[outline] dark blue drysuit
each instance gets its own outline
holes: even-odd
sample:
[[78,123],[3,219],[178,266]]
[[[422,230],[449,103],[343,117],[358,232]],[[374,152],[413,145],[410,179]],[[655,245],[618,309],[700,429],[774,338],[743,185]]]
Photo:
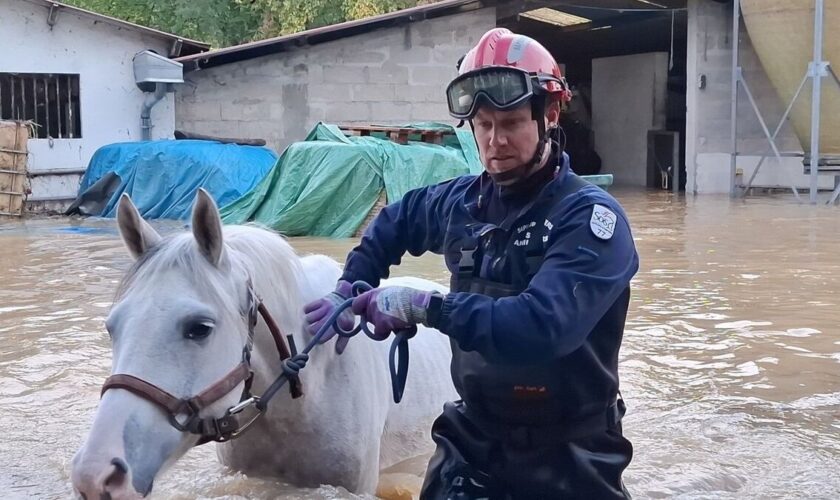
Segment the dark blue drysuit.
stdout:
[[622,435],[620,421],[625,409],[618,395],[617,361],[630,294],[629,282],[638,269],[638,257],[625,213],[614,197],[572,173],[566,165],[544,167],[518,189],[499,188],[487,175],[462,177],[407,193],[403,199],[384,208],[347,259],[342,279],[352,282],[363,279],[375,287],[406,252],[416,256],[430,251],[442,255],[452,276],[450,292],[428,315],[430,324],[451,338],[453,357],[450,371],[461,400],[447,405],[431,431],[438,448],[430,463],[421,499],[498,498],[549,499],[572,498],[627,498],[620,476],[632,457],[632,446]]

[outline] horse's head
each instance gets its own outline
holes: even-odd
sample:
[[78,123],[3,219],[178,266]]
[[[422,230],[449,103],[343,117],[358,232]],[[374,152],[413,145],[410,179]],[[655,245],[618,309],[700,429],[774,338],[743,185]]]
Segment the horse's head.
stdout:
[[[129,198],[124,194],[118,208],[118,226],[124,242],[135,261],[120,286],[106,325],[112,340],[113,361],[112,376],[105,386],[90,434],[73,459],[72,476],[74,487],[88,499],[139,497],[150,493],[155,476],[196,444],[200,436],[175,427],[188,424],[194,412],[204,417],[222,417],[226,409],[238,403],[244,387],[243,348],[249,341],[255,305],[248,272],[231,248],[225,247],[218,209],[209,195],[201,189],[197,196],[192,215],[192,231],[163,240],[153,228],[143,220]],[[182,404],[194,396],[203,396],[197,404]]]

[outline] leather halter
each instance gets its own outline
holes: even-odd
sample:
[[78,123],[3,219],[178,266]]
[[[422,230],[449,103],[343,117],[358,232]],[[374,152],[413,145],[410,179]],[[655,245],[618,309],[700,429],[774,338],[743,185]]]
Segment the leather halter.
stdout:
[[[159,387],[140,378],[127,374],[114,374],[107,378],[101,390],[101,396],[109,389],[124,389],[160,407],[167,414],[170,424],[181,432],[189,432],[201,436],[197,445],[211,441],[224,442],[239,436],[264,413],[256,405],[259,399],[251,394],[250,390],[254,375],[250,362],[254,333],[259,313],[269,329],[282,362],[294,355],[285,337],[261,300],[256,295],[249,281],[248,340],[242,351],[242,361],[222,378],[194,396],[187,398],[177,398]],[[221,418],[200,417],[200,412],[232,391],[243,381],[245,385],[239,403],[228,409]],[[289,379],[289,387],[292,398],[297,398],[303,395],[300,378],[292,375]],[[251,409],[247,418],[242,415],[245,409]],[[181,421],[177,418],[182,415],[186,416]]]

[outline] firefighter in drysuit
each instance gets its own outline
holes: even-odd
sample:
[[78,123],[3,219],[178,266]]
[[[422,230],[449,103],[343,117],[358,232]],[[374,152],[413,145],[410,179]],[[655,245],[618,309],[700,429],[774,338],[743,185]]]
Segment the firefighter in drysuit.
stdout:
[[[350,295],[351,283],[361,279],[376,287],[406,252],[416,256],[429,251],[443,255],[451,274],[451,293],[443,295],[401,287],[377,288],[354,299],[353,312],[364,313],[380,336],[422,323],[450,336],[453,355],[451,373],[461,400],[447,404],[431,430],[437,449],[430,462],[422,492],[422,499],[513,498],[517,499],[628,498],[621,476],[632,457],[632,444],[622,436],[620,421],[625,408],[618,394],[617,362],[630,295],[629,282],[638,269],[638,258],[625,212],[613,197],[571,173],[557,138],[561,102],[571,97],[558,65],[548,51],[533,39],[499,28],[488,31],[460,63],[459,73],[446,90],[451,116],[468,121],[473,128],[485,172],[478,176],[465,176],[410,192],[382,210],[349,257],[335,292],[305,307],[310,330],[316,332],[330,312]],[[342,327],[352,326],[350,317],[344,317]],[[347,343],[338,339],[339,352]]]

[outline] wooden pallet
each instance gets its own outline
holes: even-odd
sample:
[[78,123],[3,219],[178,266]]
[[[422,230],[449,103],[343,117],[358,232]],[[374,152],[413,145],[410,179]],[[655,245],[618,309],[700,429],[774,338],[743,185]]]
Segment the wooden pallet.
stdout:
[[445,136],[454,135],[451,131],[436,129],[430,129],[395,127],[372,125],[365,125],[350,124],[346,125],[339,125],[340,130],[349,136],[371,136],[385,138],[399,144],[407,144],[409,140],[418,141],[433,144],[442,144]]
[[0,216],[20,217],[23,212],[26,193],[27,142],[30,135],[29,125],[25,122],[7,121],[0,121]]

